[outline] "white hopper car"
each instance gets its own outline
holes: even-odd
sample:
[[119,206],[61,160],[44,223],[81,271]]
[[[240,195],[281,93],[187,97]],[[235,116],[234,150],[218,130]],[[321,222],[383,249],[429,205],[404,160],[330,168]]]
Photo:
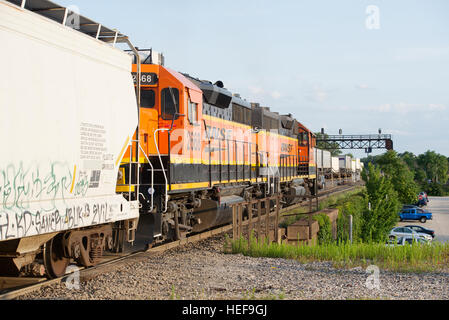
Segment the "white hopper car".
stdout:
[[[93,265],[104,250],[110,250],[116,244],[113,224],[120,221],[131,227],[139,217],[138,205],[115,193],[118,170],[128,140],[134,135],[138,122],[136,97],[131,71],[132,57],[107,43],[56,21],[58,12],[64,17],[65,7],[60,11],[47,9],[58,6],[48,1],[28,1],[22,9],[19,1],[0,1],[0,41],[2,48],[0,55],[0,118],[1,150],[5,156],[0,158],[0,271],[2,275],[17,275],[22,272],[31,272],[36,256],[41,254],[48,277],[61,277],[69,263],[68,255],[78,259],[82,265]],[[98,33],[100,37],[112,30],[100,26]],[[48,18],[32,11],[50,14]]]

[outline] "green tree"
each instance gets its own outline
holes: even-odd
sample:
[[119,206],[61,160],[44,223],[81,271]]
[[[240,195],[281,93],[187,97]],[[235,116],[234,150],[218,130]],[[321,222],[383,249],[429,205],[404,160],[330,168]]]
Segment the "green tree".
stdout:
[[368,166],[362,173],[362,177],[366,184],[367,200],[371,205],[370,210],[366,210],[363,214],[362,235],[363,242],[377,241],[384,241],[389,231],[395,226],[399,219],[398,213],[400,208],[400,204],[397,193],[394,189],[392,179],[386,175],[382,175],[380,169],[369,163]]
[[416,175],[409,168],[407,164],[401,159],[395,151],[391,150],[381,156],[377,161],[377,163],[383,173],[391,179],[393,186],[397,193],[399,198],[399,201],[405,204],[411,204],[417,202],[417,195],[419,192],[419,188],[417,184],[414,179]]
[[426,184],[427,182],[427,175],[425,171],[421,168],[417,168],[415,172],[415,181],[418,183],[422,184]]
[[440,183],[445,184],[448,180],[449,163],[446,157],[437,153],[433,151],[428,151],[423,154],[418,156],[418,163],[421,168],[425,171],[428,179],[435,183]]
[[429,183],[431,184],[427,184],[424,189],[428,195],[436,196],[438,197],[447,195],[442,184],[437,183]]
[[411,171],[415,171],[418,167],[417,161],[417,157],[412,153],[410,152],[405,152],[401,154],[399,154],[399,156],[408,166]]

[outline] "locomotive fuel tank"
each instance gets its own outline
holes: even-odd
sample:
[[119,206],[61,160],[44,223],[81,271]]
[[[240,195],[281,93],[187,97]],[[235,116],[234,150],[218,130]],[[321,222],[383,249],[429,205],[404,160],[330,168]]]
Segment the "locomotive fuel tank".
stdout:
[[286,196],[288,204],[293,204],[299,202],[306,194],[305,182],[304,179],[294,179],[291,185],[288,190],[287,196]]
[[192,232],[201,232],[211,228],[227,224],[232,222],[232,210],[231,205],[237,203],[244,202],[244,199],[239,196],[234,195],[230,196],[221,197],[219,202],[214,200],[208,199],[201,200],[202,206],[194,210],[194,215],[197,222],[193,228]]
[[292,186],[294,187],[290,187],[289,192],[290,197],[294,198],[298,198],[302,197],[306,195],[306,190],[304,187],[300,186]]

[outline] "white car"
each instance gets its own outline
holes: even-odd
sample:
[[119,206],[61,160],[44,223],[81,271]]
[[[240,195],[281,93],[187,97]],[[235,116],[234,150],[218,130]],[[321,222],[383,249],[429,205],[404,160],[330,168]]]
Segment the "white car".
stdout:
[[404,227],[397,227],[395,228],[394,228],[390,231],[389,238],[398,237],[404,237],[408,238],[417,239],[422,238],[428,241],[432,241],[432,236],[423,233],[419,233],[414,230],[410,228]]
[[414,241],[419,244],[427,244],[431,243],[423,238],[414,239],[411,237],[399,237],[397,238],[388,240],[386,246],[388,247],[403,246],[407,244],[412,245]]

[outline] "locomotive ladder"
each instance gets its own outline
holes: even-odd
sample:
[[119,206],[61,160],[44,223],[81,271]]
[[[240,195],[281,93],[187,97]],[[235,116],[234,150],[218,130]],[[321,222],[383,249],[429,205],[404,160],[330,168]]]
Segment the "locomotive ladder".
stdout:
[[[129,162],[125,163],[129,168],[129,172],[128,183],[122,184],[123,185],[118,184],[117,187],[127,187],[128,193],[128,198],[130,201],[135,200],[135,201],[139,200],[139,196],[145,197],[140,191],[140,169],[142,164],[139,159],[141,158],[139,156],[141,152],[150,166],[151,176],[151,189],[149,189],[154,191],[154,168],[148,156],[145,152],[140,143],[139,140],[131,140],[128,145],[130,152],[130,158]],[[154,192],[150,192],[151,199],[150,200],[151,206],[150,211],[154,210],[154,201],[153,196]],[[133,173],[134,169],[136,169],[136,176],[134,180]],[[137,159],[135,161],[133,154],[136,154]],[[139,208],[142,208],[142,205],[139,201]],[[135,180],[135,183],[132,181]],[[135,196],[132,195],[135,194]]]

